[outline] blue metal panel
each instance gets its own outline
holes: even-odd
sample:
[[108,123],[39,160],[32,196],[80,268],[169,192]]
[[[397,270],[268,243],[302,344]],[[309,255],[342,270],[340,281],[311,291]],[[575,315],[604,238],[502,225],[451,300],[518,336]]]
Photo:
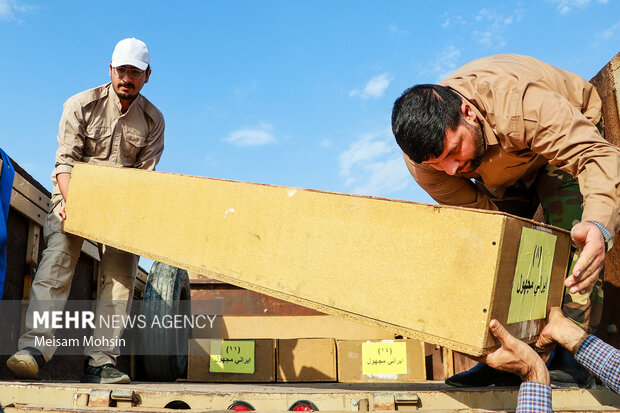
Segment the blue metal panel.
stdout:
[[2,166],[2,170],[0,174],[0,300],[2,298],[6,269],[6,255],[7,229],[6,225],[9,211],[13,182],[15,171],[11,163],[8,155],[0,148],[0,155],[3,161]]

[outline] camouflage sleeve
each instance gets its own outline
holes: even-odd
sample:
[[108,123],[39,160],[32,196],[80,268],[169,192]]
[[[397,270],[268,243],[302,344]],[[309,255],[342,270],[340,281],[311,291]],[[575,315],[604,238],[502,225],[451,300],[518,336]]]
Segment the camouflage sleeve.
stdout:
[[535,82],[527,87],[523,97],[523,106],[525,133],[525,142],[520,143],[548,159],[550,163],[569,173],[578,180],[580,189],[584,199],[582,221],[596,221],[601,223],[612,232],[618,231],[620,206],[620,149],[603,139],[594,123],[562,96],[544,84]]

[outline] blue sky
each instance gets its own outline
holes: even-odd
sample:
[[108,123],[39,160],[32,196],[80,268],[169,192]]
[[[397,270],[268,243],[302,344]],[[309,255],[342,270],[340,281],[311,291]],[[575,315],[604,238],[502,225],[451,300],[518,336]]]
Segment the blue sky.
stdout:
[[392,101],[413,84],[437,82],[459,66],[476,58],[498,53],[528,54],[591,79],[620,49],[620,0],[462,1],[350,1],[327,0],[297,1],[108,1],[104,2],[0,0],[0,146],[49,190],[56,146],[56,135],[63,102],[74,93],[108,82],[108,65],[116,41],[129,36],[144,40],[150,48],[153,74],[142,93],[161,109],[166,119],[166,149],[158,167],[160,171],[386,197],[424,202],[432,201],[410,178],[390,131]]

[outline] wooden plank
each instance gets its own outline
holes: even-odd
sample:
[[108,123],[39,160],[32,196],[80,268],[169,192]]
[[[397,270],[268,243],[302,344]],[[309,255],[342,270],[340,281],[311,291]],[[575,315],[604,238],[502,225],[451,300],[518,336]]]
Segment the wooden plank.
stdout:
[[10,206],[40,226],[44,225],[46,214],[47,216],[47,211],[43,209],[38,205],[33,203],[21,193],[19,191],[13,190],[11,194]]
[[47,213],[50,208],[50,200],[49,196],[44,193],[37,188],[25,179],[18,173],[16,173],[14,179],[13,186],[13,190],[18,192],[31,202],[36,205],[40,208]]
[[[604,289],[604,304],[600,327],[596,333],[603,340],[616,347],[620,347],[620,336],[618,332],[620,328],[618,317],[620,313],[620,235],[616,234],[613,247],[607,254],[606,258],[603,291]],[[620,52],[591,80],[602,100],[602,112],[604,120],[605,139],[617,146],[620,146]]]
[[98,246],[93,242],[90,240],[86,239],[82,245],[82,247],[81,252],[91,257],[97,261],[100,261],[100,258]]
[[444,367],[444,371],[443,373],[446,378],[453,376],[455,374],[454,365],[454,352],[451,350],[447,348],[443,348],[442,351]]
[[[66,231],[144,256],[324,312],[381,327],[400,335],[438,344],[478,356],[496,345],[488,330],[488,323],[493,316],[505,324],[507,310],[493,304],[497,298],[507,308],[518,251],[514,247],[522,228],[540,228],[540,224],[500,213],[349,195],[86,164],[74,166],[67,204]],[[568,263],[570,237],[568,231],[547,227],[557,238],[552,269],[549,305],[557,305]],[[524,321],[509,325],[509,331],[530,342],[538,332],[536,322]]]

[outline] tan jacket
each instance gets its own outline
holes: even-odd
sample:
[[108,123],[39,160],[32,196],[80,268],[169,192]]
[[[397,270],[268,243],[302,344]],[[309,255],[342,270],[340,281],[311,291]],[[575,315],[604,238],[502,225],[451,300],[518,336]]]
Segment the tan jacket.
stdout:
[[487,196],[469,180],[474,178],[484,184],[494,195],[501,198],[505,189],[520,180],[528,186],[532,184],[538,170],[548,162],[577,177],[584,199],[582,221],[599,221],[613,233],[620,228],[620,150],[602,138],[595,126],[601,115],[601,101],[593,86],[583,78],[530,57],[514,55],[496,55],[472,61],[457,70],[439,84],[454,90],[474,106],[487,143],[487,151],[480,167],[475,172],[450,176],[427,165],[416,165],[405,155],[406,164],[416,181],[439,203],[485,209],[498,209]]
[[56,154],[55,167],[51,177],[54,185],[53,195],[60,194],[55,176],[60,173],[70,173],[75,162],[82,162],[154,170],[164,149],[164,131],[165,125],[162,113],[142,95],[138,95],[125,114],[121,114],[121,102],[109,83],[74,95],[65,102],[59,126],[58,140],[59,146]]

